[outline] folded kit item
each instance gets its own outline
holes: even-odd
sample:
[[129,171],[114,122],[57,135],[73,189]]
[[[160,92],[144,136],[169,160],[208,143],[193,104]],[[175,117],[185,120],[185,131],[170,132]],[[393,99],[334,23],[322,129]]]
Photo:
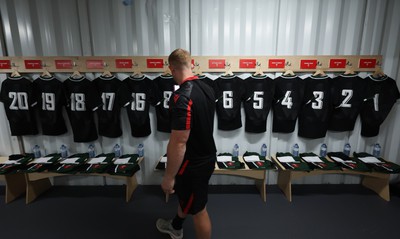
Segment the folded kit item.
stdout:
[[248,152],[246,151],[243,156],[243,159],[247,165],[250,169],[272,169],[274,168],[271,161],[266,159],[266,157],[264,156],[260,156],[258,153],[254,152]]
[[288,170],[299,171],[309,171],[313,170],[308,166],[308,164],[300,159],[302,158],[298,156],[293,156],[292,154],[288,152],[284,153],[283,152],[280,152],[276,153],[276,158],[284,168]]
[[244,163],[240,162],[238,158],[239,157],[233,157],[232,154],[228,153],[222,153],[217,155],[217,164],[219,169],[243,169],[245,168]]
[[341,168],[345,168],[357,171],[366,172],[370,172],[372,171],[366,164],[361,161],[357,159],[351,158],[342,152],[330,152],[327,154],[329,158],[337,163],[343,167]]
[[75,154],[70,156],[65,159],[59,161],[48,170],[52,172],[71,174],[74,174],[80,171],[80,169],[85,162],[89,159],[89,157],[88,153],[82,153],[78,154]]
[[317,155],[311,152],[312,153],[301,153],[300,156],[304,162],[305,161],[308,164],[310,168],[314,169],[327,170],[341,170],[341,167],[335,162],[331,162],[327,159],[324,157],[320,157]]
[[7,161],[0,163],[0,174],[10,174],[19,172],[29,161],[33,160],[33,154],[24,154],[26,155],[19,154],[15,154],[9,156]]
[[28,164],[24,165],[22,169],[21,168],[21,172],[27,173],[42,172],[49,169],[60,160],[61,157],[60,154],[56,153],[55,154],[51,154],[44,156],[46,157],[37,158],[33,160]]
[[167,165],[167,154],[166,154],[162,156],[161,160],[157,163],[156,168],[158,170],[165,170]]
[[380,157],[374,157],[373,155],[363,152],[357,153],[355,151],[353,155],[355,160],[358,160],[363,162],[370,168],[374,171],[383,173],[394,174],[400,173],[400,167],[399,165],[392,162],[386,160]]
[[106,173],[111,164],[114,158],[114,153],[110,153],[108,154],[102,154],[98,155],[94,158],[92,158],[85,162],[85,164],[80,167],[80,173]]
[[127,176],[133,176],[136,172],[140,170],[140,167],[137,162],[138,156],[138,154],[126,154],[121,156],[117,159],[115,159],[108,169],[107,172],[112,175]]

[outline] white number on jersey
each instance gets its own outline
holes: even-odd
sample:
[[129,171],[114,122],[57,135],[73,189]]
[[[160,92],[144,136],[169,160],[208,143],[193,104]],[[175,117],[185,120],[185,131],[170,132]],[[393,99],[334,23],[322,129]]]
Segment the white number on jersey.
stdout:
[[232,109],[233,107],[233,92],[231,91],[223,91],[223,108],[228,109]]
[[314,91],[313,94],[315,98],[316,102],[313,102],[312,104],[312,108],[315,109],[322,109],[323,107],[323,101],[322,101],[324,97],[324,92],[320,91]]
[[341,107],[347,108],[351,108],[352,105],[348,103],[351,99],[353,95],[353,90],[349,89],[343,89],[342,92],[342,96],[345,96],[345,98],[342,102],[340,106]]
[[374,97],[374,109],[375,111],[379,111],[379,94],[375,94]]
[[11,110],[28,110],[29,106],[28,105],[28,97],[26,92],[9,92],[9,98],[12,98],[12,102],[9,108]]
[[42,110],[51,111],[55,111],[55,94],[53,93],[44,93],[43,91],[42,96]]
[[108,93],[104,92],[102,93],[103,109],[105,111],[112,111],[113,109],[114,104],[115,100],[115,93]]
[[169,109],[169,100],[172,94],[172,91],[164,91],[163,94],[164,97],[163,106],[165,109]]
[[253,101],[254,101],[253,106],[254,109],[263,109],[263,102],[264,104],[263,100],[265,100],[261,97],[265,94],[264,93],[263,91],[256,91],[254,92]]
[[85,94],[81,93],[71,93],[70,100],[71,98],[71,111],[86,111],[85,98]]
[[291,93],[291,91],[286,91],[284,98],[281,103],[281,104],[286,106],[289,109],[291,109],[293,104],[292,101],[292,97],[290,97]]
[[131,105],[131,110],[134,111],[144,111],[145,109],[145,104],[146,94],[144,93],[132,93],[133,102],[132,100]]

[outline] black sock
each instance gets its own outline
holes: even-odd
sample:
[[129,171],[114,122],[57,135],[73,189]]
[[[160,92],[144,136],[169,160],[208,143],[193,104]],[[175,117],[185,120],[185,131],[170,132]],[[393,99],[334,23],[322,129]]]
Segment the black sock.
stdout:
[[180,230],[182,229],[182,225],[185,219],[186,218],[183,218],[179,217],[178,213],[173,220],[172,223],[172,227],[176,230]]

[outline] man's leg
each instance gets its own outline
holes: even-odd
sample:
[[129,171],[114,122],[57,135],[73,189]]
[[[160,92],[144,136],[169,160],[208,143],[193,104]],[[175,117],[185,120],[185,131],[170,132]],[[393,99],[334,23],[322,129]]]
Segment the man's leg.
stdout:
[[211,222],[206,208],[203,209],[203,210],[194,215],[193,214],[193,219],[197,237],[197,239],[210,239],[211,237]]
[[172,221],[172,225],[175,230],[181,230],[182,228],[183,223],[185,219],[187,216],[187,214],[184,214],[182,210],[180,205],[178,205],[178,210],[177,214],[173,220]]

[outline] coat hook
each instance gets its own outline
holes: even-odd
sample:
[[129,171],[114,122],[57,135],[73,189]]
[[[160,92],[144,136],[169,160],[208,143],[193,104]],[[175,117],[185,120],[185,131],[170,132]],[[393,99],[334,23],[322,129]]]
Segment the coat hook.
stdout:
[[229,67],[232,65],[228,62],[226,62],[225,64],[225,68],[226,67],[230,66]]
[[107,62],[103,62],[103,66],[105,67],[109,67],[108,66]]
[[77,65],[75,61],[72,63],[73,67],[77,67]]
[[351,64],[350,61],[347,61],[346,65],[348,66],[352,66],[352,62]]
[[132,62],[132,66],[134,67],[138,67],[139,65],[137,62],[133,61]]
[[261,67],[261,63],[257,61],[256,64],[256,66]]
[[287,66],[291,66],[291,62],[288,61],[284,64]]
[[319,61],[317,61],[317,66],[322,66],[322,63]]
[[169,66],[169,65],[168,61],[165,61],[164,64],[164,66]]

